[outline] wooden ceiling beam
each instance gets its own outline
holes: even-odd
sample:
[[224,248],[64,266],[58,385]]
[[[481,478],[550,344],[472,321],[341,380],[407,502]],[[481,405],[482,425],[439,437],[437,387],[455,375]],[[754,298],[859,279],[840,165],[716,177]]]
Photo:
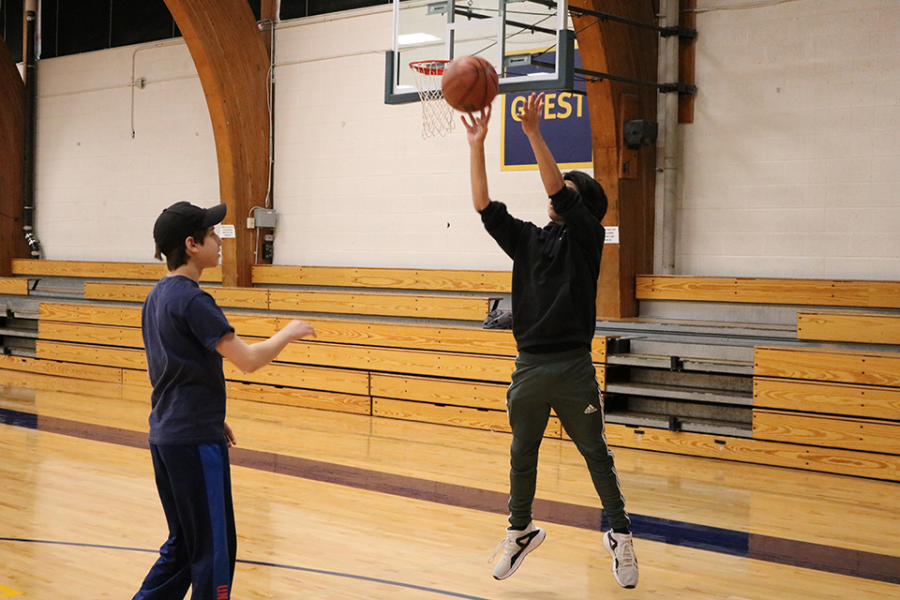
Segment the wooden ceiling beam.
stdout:
[[251,231],[244,226],[252,206],[265,206],[269,185],[269,117],[267,97],[267,77],[270,66],[269,56],[252,11],[246,0],[164,0],[183,35],[197,69],[206,98],[214,133],[217,152],[221,200],[229,207],[224,223],[234,225],[235,238],[225,239],[222,250],[222,284],[231,287],[250,287],[255,241]]
[[[635,275],[640,272],[652,272],[655,183],[655,147],[648,146],[636,151],[625,147],[622,129],[624,121],[634,119],[656,120],[658,91],[654,88],[604,79],[586,84],[590,114],[595,178],[602,184],[608,196],[609,206],[603,225],[619,228],[619,244],[605,244],[598,290],[598,318],[625,318],[638,315],[634,289]],[[611,74],[646,81],[657,81],[658,32],[609,21],[572,12],[583,68],[588,71]],[[658,3],[653,0],[570,0],[570,6],[611,14],[647,23],[654,23]]]
[[24,190],[24,138],[25,90],[22,78],[5,42],[0,38],[0,96],[3,100],[0,104],[0,276],[10,276],[12,272],[12,259],[29,257],[29,249],[25,240],[23,228]]

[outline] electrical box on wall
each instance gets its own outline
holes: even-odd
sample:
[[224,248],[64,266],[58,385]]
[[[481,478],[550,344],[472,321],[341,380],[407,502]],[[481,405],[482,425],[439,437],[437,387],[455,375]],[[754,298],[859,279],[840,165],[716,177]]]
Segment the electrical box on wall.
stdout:
[[253,213],[254,223],[256,228],[273,228],[276,226],[277,214],[275,210],[258,207],[255,207]]
[[274,235],[268,234],[264,236],[262,248],[262,254],[263,260],[269,261],[271,262],[274,258]]

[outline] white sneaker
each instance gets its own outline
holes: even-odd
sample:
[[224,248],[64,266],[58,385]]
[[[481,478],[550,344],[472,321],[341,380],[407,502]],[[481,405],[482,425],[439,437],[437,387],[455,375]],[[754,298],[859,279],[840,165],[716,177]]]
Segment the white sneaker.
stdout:
[[505,538],[500,543],[491,558],[492,561],[502,547],[503,553],[493,572],[493,578],[502,580],[512,575],[522,563],[526,555],[538,547],[546,536],[545,530],[535,526],[532,521],[524,530],[517,530],[507,529]]
[[603,544],[613,559],[612,571],[617,582],[624,588],[633,588],[637,585],[639,576],[638,565],[633,546],[632,535],[615,533],[610,530],[603,537]]

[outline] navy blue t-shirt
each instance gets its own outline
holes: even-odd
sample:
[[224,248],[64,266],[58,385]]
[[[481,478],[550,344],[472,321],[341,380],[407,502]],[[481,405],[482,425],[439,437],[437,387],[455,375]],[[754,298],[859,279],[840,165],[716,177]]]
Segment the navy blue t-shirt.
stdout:
[[151,382],[153,387],[149,442],[153,444],[195,444],[218,443],[223,441],[226,409],[226,389],[221,356],[215,348],[221,338],[234,330],[212,297],[190,278],[178,275],[165,277],[156,284],[147,297],[142,312],[142,330]]

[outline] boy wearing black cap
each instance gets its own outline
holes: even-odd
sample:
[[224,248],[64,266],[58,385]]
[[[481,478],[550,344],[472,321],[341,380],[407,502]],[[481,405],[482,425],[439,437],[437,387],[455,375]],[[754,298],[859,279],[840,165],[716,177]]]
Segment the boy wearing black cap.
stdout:
[[149,442],[157,486],[169,529],[169,537],[160,549],[160,556],[145,579],[134,600],[169,600],[183,598],[191,586],[193,600],[229,600],[237,550],[228,451],[237,441],[226,420],[226,392],[222,361],[223,357],[245,372],[252,372],[271,362],[289,342],[315,335],[310,324],[294,320],[269,339],[249,346],[237,336],[213,298],[198,286],[203,269],[218,266],[221,240],[212,229],[225,218],[226,204],[206,209],[181,201],[164,210],[153,226],[157,260],[165,256],[169,271],[149,293],[142,311],[142,330],[152,388]]
[[504,204],[489,200],[484,148],[491,108],[463,119],[470,147],[470,161],[473,202],[487,231],[513,260],[512,303],[514,336],[519,350],[507,397],[507,409],[512,431],[509,511],[509,529],[497,550],[504,549],[492,576],[504,580],[516,571],[525,557],[543,542],[546,532],[532,522],[532,507],[536,485],[538,452],[552,408],[585,459],[611,528],[602,539],[613,560],[612,570],[618,583],[627,589],[637,586],[638,572],[627,515],[612,454],[606,443],[602,401],[591,356],[591,345],[596,325],[596,296],[605,231],[600,222],[607,209],[607,198],[598,181],[576,170],[562,175],[539,130],[544,95],[531,94],[519,116],[536,158],[544,188],[550,199],[548,213],[551,221],[544,229],[510,216]]

